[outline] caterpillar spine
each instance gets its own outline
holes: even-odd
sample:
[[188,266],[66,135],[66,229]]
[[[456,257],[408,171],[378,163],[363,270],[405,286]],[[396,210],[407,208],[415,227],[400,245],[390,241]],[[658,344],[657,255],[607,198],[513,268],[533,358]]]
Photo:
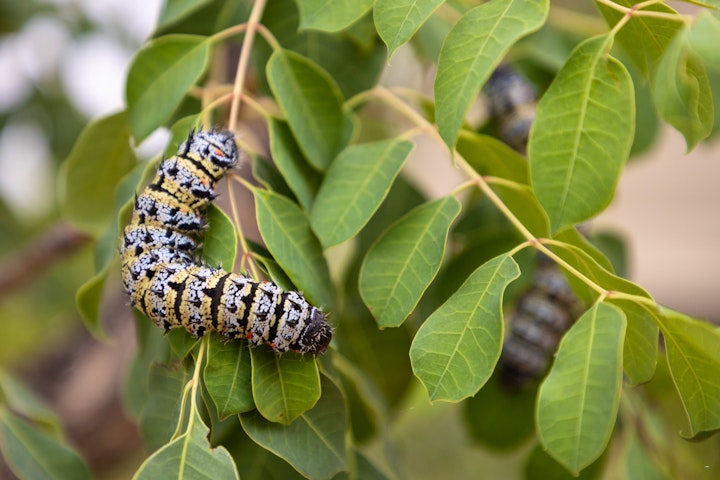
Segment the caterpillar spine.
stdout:
[[247,277],[202,264],[197,258],[198,241],[205,227],[202,211],[215,199],[214,186],[238,161],[238,151],[232,132],[222,131],[192,131],[175,156],[161,162],[156,176],[135,201],[135,207],[129,224],[124,230],[121,248],[123,286],[134,306],[144,313],[157,325],[167,330],[182,327],[195,336],[201,336],[213,329],[229,339],[243,337],[252,345],[268,344],[277,352],[293,351],[315,354],[324,353],[330,343],[332,331],[322,311],[308,303],[302,294],[293,291],[285,292],[272,282],[266,281],[257,282]]

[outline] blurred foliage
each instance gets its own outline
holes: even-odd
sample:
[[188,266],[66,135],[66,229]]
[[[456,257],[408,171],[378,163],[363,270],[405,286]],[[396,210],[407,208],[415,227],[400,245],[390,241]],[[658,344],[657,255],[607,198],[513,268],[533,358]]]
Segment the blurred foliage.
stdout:
[[[648,5],[616,32],[626,0],[605,4],[524,0],[319,2],[312,0],[270,0],[259,17],[266,31],[255,38],[244,95],[254,101],[249,123],[267,121],[268,145],[241,144],[253,158],[255,212],[264,243],[241,256],[285,288],[296,288],[330,312],[335,335],[329,354],[317,359],[224,341],[213,334],[199,341],[178,330],[165,334],[137,314],[138,349],[125,385],[124,405],[138,423],[149,452],[136,478],[160,478],[202,464],[188,477],[255,478],[476,478],[478,473],[505,478],[635,478],[641,471],[657,478],[701,478],[703,465],[717,472],[720,390],[714,381],[720,364],[720,335],[715,327],[677,312],[658,309],[648,292],[624,278],[628,254],[619,236],[593,230],[586,241],[577,231],[608,204],[625,162],[652,147],[663,120],[685,134],[689,148],[717,134],[709,97],[718,109],[720,73],[707,34],[720,32],[717,12],[703,17],[701,34],[666,4]],[[115,39],[137,51],[126,78],[126,111],[87,120],[71,102],[56,70],[30,83],[27,95],[0,114],[0,129],[22,121],[39,127],[51,152],[47,168],[58,175],[51,207],[30,218],[0,199],[0,262],[11,258],[62,218],[91,235],[93,243],[58,261],[0,301],[5,336],[0,345],[0,366],[27,370],[80,324],[74,298],[90,331],[100,338],[114,313],[103,310],[103,300],[120,294],[115,246],[134,201],[156,167],[139,162],[136,145],[161,128],[172,131],[164,151],[171,156],[191,124],[226,124],[227,103],[209,104],[231,90],[242,31],[230,30],[249,19],[255,3],[241,0],[165,0],[155,30],[144,45],[132,45],[119,26]],[[0,372],[0,450],[6,463],[20,478],[86,478],[89,469],[63,438],[60,421],[14,378]],[[513,314],[531,289],[541,290],[536,238],[543,238],[586,310],[569,330],[549,334],[537,325],[553,321],[546,310],[533,311],[537,321],[513,325]],[[441,168],[458,166],[470,180],[461,203],[450,190],[433,201],[410,180],[419,144],[408,129],[431,131],[433,141],[460,154]],[[41,13],[61,22],[72,38],[102,28],[79,10],[38,2],[6,2],[0,5],[0,42],[11,39]],[[515,392],[504,377],[503,338],[513,334],[545,345],[541,372]],[[376,89],[387,62],[409,61],[435,76],[435,104],[408,89]],[[235,225],[214,207],[201,254],[210,265],[233,265]],[[524,132],[506,128],[534,121],[527,157],[509,148]],[[510,78],[518,78],[534,96],[519,103]],[[479,100],[485,107],[478,119],[465,114]],[[551,290],[539,305],[555,313]],[[403,113],[410,125],[383,113]],[[498,106],[497,92],[509,105]]]

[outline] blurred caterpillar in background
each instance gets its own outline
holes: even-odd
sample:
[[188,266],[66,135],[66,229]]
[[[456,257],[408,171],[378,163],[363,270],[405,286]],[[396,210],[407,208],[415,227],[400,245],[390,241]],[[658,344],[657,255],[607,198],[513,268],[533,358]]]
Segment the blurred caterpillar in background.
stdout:
[[[579,315],[581,304],[572,291],[566,279],[555,263],[540,253],[537,257],[538,266],[532,285],[518,299],[508,322],[509,333],[504,343],[499,364],[500,381],[508,390],[518,390],[529,384],[545,372],[562,337]],[[500,65],[493,73],[484,88],[488,99],[490,115],[497,122],[500,139],[520,153],[525,153],[531,126],[535,116],[537,95],[535,89],[524,76],[508,65]]]
[[136,199],[131,221],[124,231],[121,248],[123,285],[133,305],[166,330],[180,326],[198,337],[214,329],[229,339],[240,337],[247,339],[252,346],[267,343],[277,352],[294,351],[319,355],[327,350],[333,332],[320,309],[310,305],[300,293],[294,291],[284,292],[274,283],[267,281],[256,282],[247,277],[204,265],[197,260],[198,239],[206,225],[202,215],[204,209],[215,198],[214,187],[227,171],[238,163],[238,150],[232,132],[215,130],[192,132],[174,156],[162,162],[154,179]]
[[538,254],[538,267],[531,287],[520,296],[509,319],[509,334],[504,343],[499,363],[499,371],[501,383],[510,390],[519,390],[530,383],[545,372],[561,338],[579,316],[581,305],[564,276],[555,263],[546,256]]
[[484,88],[489,104],[489,113],[497,122],[500,139],[517,151],[524,154],[526,150],[529,133],[535,114],[537,94],[535,89],[524,76],[508,65],[499,65],[489,78]]

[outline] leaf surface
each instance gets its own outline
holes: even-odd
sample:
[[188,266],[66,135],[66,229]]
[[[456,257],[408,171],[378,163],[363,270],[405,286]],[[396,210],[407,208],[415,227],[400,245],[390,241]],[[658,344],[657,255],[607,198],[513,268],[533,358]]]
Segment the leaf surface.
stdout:
[[550,217],[552,231],[557,232],[568,226],[589,219],[604,209],[612,199],[616,185],[631,148],[634,130],[634,104],[632,79],[622,64],[607,54],[611,39],[608,34],[588,39],[578,46],[538,103],[536,116],[528,147],[532,185],[538,199]]
[[412,210],[389,228],[370,249],[361,267],[359,283],[360,294],[381,328],[399,326],[412,311],[429,284],[438,272],[442,259],[450,225],[460,211],[460,204],[454,197],[449,196],[422,205]]
[[176,479],[189,480],[239,480],[239,475],[234,462],[228,451],[223,447],[211,447],[207,438],[209,431],[208,427],[204,424],[198,412],[194,410],[191,429],[171,442],[165,445],[145,460],[133,477],[134,480]]
[[178,107],[190,88],[195,85],[209,64],[211,45],[209,37],[176,34],[163,36],[149,42],[136,55],[132,61],[128,74],[126,88],[126,98],[128,113],[128,118],[136,143],[140,142],[169,119],[172,114]]
[[124,111],[92,122],[82,132],[65,162],[60,173],[60,184],[61,208],[64,216],[71,220],[73,224],[97,238],[108,226],[115,211],[115,191],[124,176],[133,169],[136,163],[135,155],[130,145],[130,133],[127,126],[127,118]]
[[278,194],[258,189],[254,191],[258,224],[261,234],[273,256],[297,287],[301,290],[311,303],[317,306],[332,307],[334,300],[334,292],[327,265],[322,253],[322,247],[312,231],[306,214],[292,201]]
[[376,0],[374,7],[374,21],[378,33],[388,48],[388,58],[392,57],[395,50],[407,42],[428,19],[437,8],[444,3],[444,0]]
[[325,378],[322,379],[322,396],[314,408],[304,413],[290,425],[285,425],[269,422],[255,411],[241,415],[241,423],[247,434],[257,443],[284,459],[307,478],[318,479],[329,479],[346,467],[346,452],[347,414],[342,396],[338,388]]
[[575,475],[599,457],[605,449],[616,421],[622,385],[622,348],[626,324],[625,315],[616,307],[600,302],[587,311],[572,327],[561,341],[553,367],[540,387],[538,395],[536,419],[539,439],[550,455]]
[[230,342],[216,334],[209,337],[207,362],[203,371],[204,384],[214,403],[221,420],[238,413],[249,411],[255,407],[252,392],[252,368],[248,344],[235,341]]
[[11,413],[4,408],[0,408],[0,449],[4,460],[10,468],[19,478],[36,479],[57,479],[70,478],[82,480],[91,478],[89,470],[87,466],[78,454],[67,445],[18,416]]
[[684,28],[670,44],[659,63],[653,83],[653,96],[658,112],[662,118],[682,133],[685,138],[688,150],[692,150],[700,140],[708,137],[712,131],[714,116],[713,98],[709,79],[705,66],[692,51],[687,39],[688,29]]
[[368,221],[387,195],[393,182],[414,145],[412,142],[395,139],[379,141],[349,146],[340,153],[328,170],[319,189],[310,217],[311,225],[325,248],[347,240],[357,233]]
[[664,309],[660,325],[665,341],[668,362],[671,374],[687,414],[690,426],[689,438],[700,440],[720,430],[720,383],[718,375],[720,368],[720,333],[717,327],[668,309]]
[[250,352],[252,363],[252,389],[258,411],[269,421],[289,424],[316,404],[320,395],[320,380],[316,360],[310,355],[304,355],[293,353],[287,353],[281,356],[267,348],[252,348]]
[[510,47],[520,38],[540,28],[543,24],[548,12],[548,0],[492,0],[466,12],[455,25],[445,39],[439,56],[437,74],[434,87],[436,106],[436,120],[441,137],[449,147],[453,148],[468,108],[478,95],[482,86]]
[[279,50],[272,54],[267,64],[266,71],[270,86],[302,151],[310,164],[321,171],[326,168],[341,148],[344,134],[344,119],[342,109],[342,94],[330,75],[308,58],[288,50]]
[[427,389],[431,401],[441,400],[456,402],[475,394],[490,377],[499,357],[502,346],[503,332],[502,297],[506,286],[520,275],[519,267],[512,257],[506,254],[492,259],[477,269],[453,295],[426,320],[418,331],[409,350],[414,373]]
[[341,30],[347,27],[356,21],[372,8],[373,0],[335,0],[331,1],[323,0],[298,0],[297,2],[300,12],[300,29],[315,29],[333,32]]

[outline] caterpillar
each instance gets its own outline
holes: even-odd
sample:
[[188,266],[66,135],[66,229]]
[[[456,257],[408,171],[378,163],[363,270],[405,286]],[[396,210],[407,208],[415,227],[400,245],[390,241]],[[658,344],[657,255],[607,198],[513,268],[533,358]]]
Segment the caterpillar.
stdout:
[[520,296],[509,319],[509,334],[503,345],[501,356],[499,362],[499,371],[501,383],[509,390],[520,390],[546,371],[553,353],[557,348],[561,338],[578,316],[581,305],[564,276],[555,263],[543,255],[539,255],[538,265],[532,285]]
[[134,211],[121,239],[122,279],[124,288],[131,300],[131,304],[150,318],[156,325],[165,329],[183,327],[197,338],[214,329],[228,339],[243,337],[253,346],[268,344],[277,352],[293,351],[321,355],[328,347],[333,333],[322,311],[308,303],[301,293],[293,291],[284,292],[275,283],[268,281],[257,282],[247,277],[202,264],[196,254],[202,232],[206,225],[202,215],[207,205],[215,199],[214,187],[227,171],[238,163],[238,150],[232,132],[212,130],[191,132],[173,157],[162,161],[153,180],[135,200]]
[[534,87],[529,83],[527,79],[511,67],[507,65],[500,65],[491,75],[484,88],[489,103],[489,114],[497,121],[499,138],[520,153],[525,153],[530,129],[535,116],[535,112],[537,95]]

